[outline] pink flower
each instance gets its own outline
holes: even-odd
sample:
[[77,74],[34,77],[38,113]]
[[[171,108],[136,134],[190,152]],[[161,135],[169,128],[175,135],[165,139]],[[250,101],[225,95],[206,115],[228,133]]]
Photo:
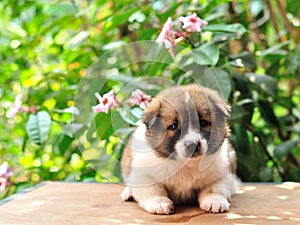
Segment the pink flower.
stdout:
[[202,20],[198,17],[196,13],[193,13],[192,15],[184,17],[180,17],[179,19],[183,24],[182,28],[187,32],[189,33],[196,32],[201,32],[202,28],[208,24],[206,21]]
[[138,89],[133,92],[132,91],[131,98],[127,100],[127,104],[128,103],[132,105],[139,105],[140,108],[145,109],[149,103],[149,102],[151,98],[151,96],[147,95],[142,91],[139,89]]
[[169,17],[166,23],[164,24],[162,29],[157,39],[156,40],[157,43],[163,43],[168,51],[169,51],[174,59],[175,55],[174,48],[175,48],[177,44],[174,37],[172,29],[172,19]]
[[11,108],[9,109],[8,113],[8,117],[15,118],[18,112],[22,112],[26,111],[22,105],[22,94],[18,94],[20,95],[17,95],[13,104]]
[[113,90],[111,90],[111,91],[103,95],[103,97],[101,97],[99,93],[95,93],[96,98],[98,99],[100,103],[98,105],[94,106],[92,106],[93,111],[96,112],[103,112],[107,114],[109,110],[110,109],[115,105],[117,104],[117,100]]
[[36,114],[38,110],[36,106],[32,105],[34,106],[32,106],[27,109],[27,113],[29,113]]
[[10,179],[13,174],[13,173],[10,168],[7,162],[4,162],[0,167],[0,191],[3,191],[4,190],[6,186],[11,184]]

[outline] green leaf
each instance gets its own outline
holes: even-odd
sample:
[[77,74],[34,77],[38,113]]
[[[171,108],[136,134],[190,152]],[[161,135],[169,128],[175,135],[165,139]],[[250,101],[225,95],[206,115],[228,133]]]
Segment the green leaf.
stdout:
[[239,35],[234,33],[215,33],[217,34],[213,36],[212,41],[214,43],[225,43],[229,41],[229,40],[233,40],[234,39],[239,38]]
[[118,75],[113,75],[108,78],[111,80],[116,81],[121,83],[125,83],[126,84],[134,82],[134,80],[137,78],[130,75],[128,75],[121,73],[116,74]]
[[231,64],[238,67],[247,67],[251,69],[255,69],[256,68],[256,64],[254,56],[251,53],[247,52],[243,52],[237,55],[231,56],[230,55],[230,59],[235,61],[232,61]]
[[[169,7],[166,8],[166,10],[162,10],[164,11],[158,14],[156,14],[156,15],[162,23],[165,23],[168,18],[168,17],[172,17],[172,16],[176,15],[176,12],[180,6],[184,3],[183,1],[175,2],[174,0],[173,4],[170,4]],[[163,0],[162,2],[163,7],[162,5],[163,8],[165,4]],[[152,1],[155,2],[159,2],[157,1]]]
[[249,85],[249,79],[241,74],[236,73],[232,73],[231,75],[233,79],[235,85],[235,89],[241,92],[242,96],[243,95],[249,96],[248,95],[251,91],[251,85]]
[[31,114],[29,117],[26,127],[26,130],[29,137],[34,143],[40,145],[45,142],[48,138],[48,136],[51,126],[51,119],[47,111],[40,111],[35,114]]
[[122,107],[124,108],[120,109],[120,115],[124,121],[125,121],[129,124],[136,126],[137,124],[140,120],[142,118],[143,112],[144,111],[137,107],[132,108],[132,109],[129,107]]
[[90,33],[86,31],[82,31],[80,32],[70,40],[68,47],[70,49],[74,48],[78,46],[84,42],[87,37],[88,39],[89,34]]
[[120,10],[120,11],[114,13],[113,17],[111,18],[112,20],[112,25],[106,28],[111,29],[118,26],[126,23],[132,15],[133,14],[136,12],[136,8],[129,8],[125,9],[124,7],[124,10]]
[[27,33],[18,23],[14,22],[10,22],[8,26],[8,29],[11,33],[23,38],[25,38],[27,35]]
[[259,104],[260,111],[262,115],[265,119],[267,121],[272,125],[275,127],[280,127],[279,122],[277,118],[274,113],[274,111],[269,102],[262,101],[258,101],[258,106]]
[[5,37],[1,36],[0,39],[0,47],[4,48],[5,47],[9,45],[10,41],[7,37]]
[[285,41],[287,42],[277,44],[272,46],[273,47],[271,47],[260,52],[260,56],[263,57],[267,56],[268,55],[287,55],[287,51],[280,49],[283,47],[287,45],[288,43],[289,45],[289,41]]
[[[210,15],[204,19],[208,21],[209,21],[209,17],[213,14],[214,14],[214,13],[213,9],[217,7],[217,6],[231,1],[232,0],[216,0],[210,1],[204,0],[200,0],[198,4],[202,6],[201,13],[201,14],[205,15],[208,14]],[[221,13],[217,11],[219,10],[214,10],[218,12],[215,13]],[[223,17],[223,14],[222,15]]]
[[69,135],[63,133],[59,135],[55,144],[57,144],[57,146],[59,150],[59,152],[63,155],[70,146],[74,139],[74,138],[69,136]]
[[291,73],[295,73],[300,65],[300,48],[298,48],[293,55],[290,61],[288,66],[291,72]]
[[112,126],[115,134],[119,129],[128,127],[128,125],[122,118],[119,111],[112,111],[111,116],[112,122]]
[[111,111],[110,111],[106,114],[102,112],[98,113],[95,118],[96,127],[97,133],[101,140],[104,140],[109,138],[113,133],[113,129],[111,123]]
[[246,98],[244,99],[237,102],[236,101],[236,105],[240,106],[252,103],[254,102],[253,99],[249,98]]
[[246,73],[245,75],[249,80],[251,82],[255,84],[261,89],[267,93],[271,95],[276,95],[277,91],[277,85],[275,81],[271,76],[265,75],[261,75],[253,73]]
[[44,12],[46,15],[50,15],[56,17],[63,17],[67,15],[74,15],[76,13],[75,8],[72,4],[68,3],[63,3],[59,4],[53,4],[52,6],[48,7],[44,10]]
[[220,53],[218,48],[215,44],[211,43],[206,43],[197,48],[192,50],[192,55],[194,59],[198,64],[203,65],[210,65],[214,66],[217,64],[219,57],[219,55]]
[[73,106],[63,109],[52,110],[55,112],[60,113],[69,113],[73,115],[73,116],[78,115],[80,114],[79,109],[77,107]]
[[[233,132],[231,137],[234,148],[240,150],[240,153],[243,154],[247,155],[248,158],[252,150],[250,144],[248,140],[248,136],[247,131],[244,127],[242,123],[233,123],[232,126],[232,130]],[[240,161],[240,163],[244,163],[244,161]]]
[[96,115],[95,120],[97,133],[101,140],[107,140],[112,135],[119,129],[126,126],[127,125],[122,118],[119,113],[120,112],[110,110],[107,114],[101,112]]
[[272,181],[274,173],[274,169],[272,168],[263,167],[263,169],[262,167],[259,173],[259,178],[263,181],[265,182]]
[[237,104],[232,104],[231,107],[231,114],[229,118],[230,121],[233,121],[238,120],[242,118],[246,115],[248,114],[245,109],[241,106]]
[[118,40],[120,41],[116,41],[110,42],[102,47],[103,50],[110,50],[117,49],[126,44],[123,40]]
[[66,135],[70,136],[68,137],[73,137],[75,135],[77,137],[85,131],[86,127],[84,124],[78,123],[72,123],[70,124],[66,124],[63,129]]
[[250,1],[249,4],[250,10],[253,16],[256,17],[260,14],[259,13],[263,12],[265,9],[264,10],[265,5],[263,1]]
[[192,76],[195,80],[198,83],[204,86],[215,90],[219,92],[224,98],[228,99],[230,95],[232,89],[231,85],[231,81],[227,72],[223,70],[214,68],[207,68],[201,73],[199,73]]
[[238,23],[234,23],[236,24],[218,24],[208,25],[204,27],[203,26],[203,31],[220,32],[229,33],[233,33],[240,34],[240,35],[246,32],[247,32],[246,28],[242,25]]
[[297,144],[297,142],[293,140],[289,140],[275,147],[274,152],[275,156],[280,159],[288,155],[291,151]]
[[28,134],[26,134],[23,140],[22,148],[22,152],[24,152],[26,148],[28,140],[29,139]]

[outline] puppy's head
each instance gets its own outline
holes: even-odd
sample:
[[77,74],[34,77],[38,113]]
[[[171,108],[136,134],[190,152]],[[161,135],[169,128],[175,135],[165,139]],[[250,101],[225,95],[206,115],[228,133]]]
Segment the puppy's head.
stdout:
[[218,150],[229,133],[229,129],[226,118],[229,114],[230,109],[223,98],[221,98],[217,92],[207,88],[194,84],[190,85],[180,86],[167,89],[159,93],[152,101],[145,111],[144,118],[144,122],[147,128],[146,133],[146,138],[158,156],[166,158],[174,159],[197,158],[204,154],[212,154]]

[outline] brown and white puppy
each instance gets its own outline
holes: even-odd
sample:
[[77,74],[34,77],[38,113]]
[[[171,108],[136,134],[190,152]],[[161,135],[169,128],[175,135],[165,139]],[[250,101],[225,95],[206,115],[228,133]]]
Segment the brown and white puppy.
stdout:
[[229,114],[230,108],[216,91],[195,84],[183,86],[173,87],[161,92],[156,96],[145,110],[143,123],[138,126],[132,135],[124,152],[122,160],[122,173],[126,186],[121,195],[124,200],[135,199],[141,207],[150,213],[163,214],[169,214],[174,212],[174,205],[183,204],[199,203],[200,208],[208,212],[218,213],[227,211],[230,205],[229,201],[231,196],[235,192],[238,182],[235,175],[235,152],[228,143],[229,127],[226,119]]

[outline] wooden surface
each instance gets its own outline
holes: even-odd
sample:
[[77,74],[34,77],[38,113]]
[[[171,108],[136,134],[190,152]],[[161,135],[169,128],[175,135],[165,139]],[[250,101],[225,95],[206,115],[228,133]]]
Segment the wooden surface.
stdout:
[[79,224],[88,225],[93,224],[102,225],[111,224],[116,225],[121,224],[125,225],[144,224],[203,224],[207,225],[212,224],[217,225],[222,224],[247,225],[254,224],[261,225],[265,224],[267,225],[276,224],[280,225],[289,224],[300,224],[300,185],[295,183],[286,183],[278,185],[261,184],[253,185],[250,184],[242,186],[240,192],[233,197],[231,207],[229,212],[222,214],[208,214],[202,211],[197,207],[176,207],[174,215],[156,215],[148,214],[138,207],[137,202],[121,202],[120,195],[123,186],[117,184],[59,183],[49,182],[25,194],[16,196],[7,200],[1,201],[0,212],[0,225],[34,225],[60,225]]

